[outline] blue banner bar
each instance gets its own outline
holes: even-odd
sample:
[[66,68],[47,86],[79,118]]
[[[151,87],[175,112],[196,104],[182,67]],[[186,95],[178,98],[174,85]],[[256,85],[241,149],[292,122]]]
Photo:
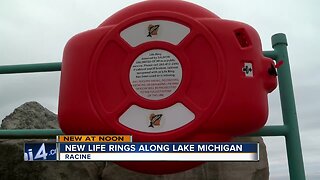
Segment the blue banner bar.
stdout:
[[258,143],[207,143],[203,142],[195,143],[187,143],[183,142],[175,143],[142,143],[136,142],[134,143],[60,143],[59,150],[62,154],[63,152],[86,153],[105,152],[124,153],[148,153],[146,152],[155,153],[153,152],[161,153],[176,152],[181,153],[185,152],[192,153],[226,153],[224,152],[233,153],[257,153],[258,149]]

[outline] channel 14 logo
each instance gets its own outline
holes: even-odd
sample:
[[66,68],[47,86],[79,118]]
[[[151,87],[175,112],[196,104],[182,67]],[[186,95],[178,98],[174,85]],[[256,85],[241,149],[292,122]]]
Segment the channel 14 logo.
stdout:
[[57,152],[56,143],[26,143],[24,147],[24,161],[54,161],[56,160]]

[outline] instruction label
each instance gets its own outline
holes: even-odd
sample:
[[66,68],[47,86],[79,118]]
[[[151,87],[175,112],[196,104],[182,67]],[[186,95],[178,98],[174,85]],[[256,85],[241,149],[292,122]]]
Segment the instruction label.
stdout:
[[182,78],[182,70],[181,65],[177,57],[168,51],[160,49],[154,49],[145,52],[138,56],[133,63],[130,70],[130,82],[133,88],[137,94],[147,99],[154,100],[160,100],[165,98],[169,96],[175,92],[179,86],[181,82]]

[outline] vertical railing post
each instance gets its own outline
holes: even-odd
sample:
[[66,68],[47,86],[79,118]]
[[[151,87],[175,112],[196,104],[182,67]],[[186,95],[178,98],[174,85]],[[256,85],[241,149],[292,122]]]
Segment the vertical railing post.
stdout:
[[280,33],[272,36],[272,46],[277,55],[276,62],[283,61],[283,65],[278,69],[278,75],[280,95],[281,103],[282,113],[284,124],[287,128],[288,131],[285,137],[286,141],[287,154],[289,167],[290,177],[291,180],[305,180],[305,174],[302,154],[301,145],[298,126],[297,116],[294,97],[293,88],[290,69],[287,48],[287,40],[285,34]]

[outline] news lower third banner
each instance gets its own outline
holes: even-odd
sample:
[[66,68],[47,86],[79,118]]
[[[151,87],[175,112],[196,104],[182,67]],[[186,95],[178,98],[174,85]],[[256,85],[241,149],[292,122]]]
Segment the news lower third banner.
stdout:
[[72,136],[57,136],[57,143],[25,143],[24,157],[25,161],[41,161],[45,160],[72,161],[259,161],[259,144],[254,142],[181,142],[132,142],[132,136],[105,136],[78,136],[74,135]]

